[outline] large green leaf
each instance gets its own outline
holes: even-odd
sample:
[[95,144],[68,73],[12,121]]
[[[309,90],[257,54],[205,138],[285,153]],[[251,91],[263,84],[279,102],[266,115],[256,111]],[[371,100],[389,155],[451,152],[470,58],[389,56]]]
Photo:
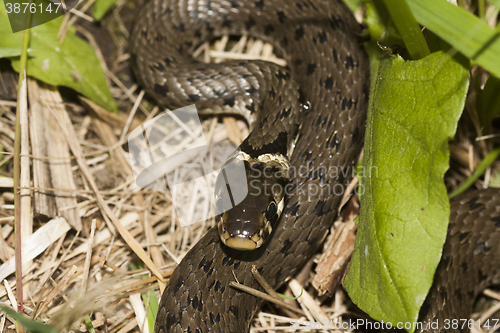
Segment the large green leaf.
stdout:
[[484,21],[463,9],[453,5],[445,0],[406,0],[409,7],[418,22],[450,44],[468,58],[474,60],[478,64],[498,77],[500,77],[500,31],[491,27]]
[[[30,50],[27,66],[27,74],[47,83],[58,86],[67,86],[90,98],[110,111],[117,111],[117,105],[111,94],[99,61],[90,45],[75,35],[75,30],[72,26],[68,31],[64,42],[60,44],[57,36],[63,17],[60,17],[42,25],[30,29],[31,33]],[[13,51],[21,48],[23,32],[12,33],[4,5],[3,0],[0,0],[0,54]],[[11,58],[14,69],[19,71],[19,57]]]
[[439,261],[446,234],[449,215],[449,202],[443,180],[443,176],[449,165],[448,139],[453,136],[463,107],[468,86],[468,71],[446,54],[439,52],[417,61],[405,61],[398,57],[382,60],[371,99],[367,127],[363,165],[362,184],[366,191],[361,197],[361,210],[355,249],[345,283],[350,297],[359,307],[375,319],[395,324],[416,322],[420,308],[432,283],[433,275]]

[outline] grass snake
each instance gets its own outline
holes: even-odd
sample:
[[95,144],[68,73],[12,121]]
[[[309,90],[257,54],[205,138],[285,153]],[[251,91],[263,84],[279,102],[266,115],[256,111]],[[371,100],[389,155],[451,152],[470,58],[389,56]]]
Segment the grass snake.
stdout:
[[[267,243],[253,251],[237,251],[223,245],[216,228],[211,229],[185,256],[174,272],[162,297],[154,332],[246,332],[262,301],[254,297],[229,287],[229,281],[236,281],[257,289],[261,288],[249,272],[253,264],[273,287],[277,287],[298,270],[318,249],[336,216],[341,197],[338,188],[346,188],[363,144],[369,85],[369,66],[367,57],[357,41],[361,29],[341,0],[151,0],[139,11],[131,39],[132,63],[138,80],[160,104],[172,108],[196,104],[199,111],[208,110],[213,113],[236,113],[246,117],[252,130],[243,145],[255,154],[279,140],[286,141],[291,168],[298,170],[289,180],[291,194],[286,200],[281,218]],[[421,312],[421,320],[428,321],[434,318],[468,318],[473,301],[479,290],[492,283],[498,283],[500,278],[500,195],[496,189],[472,192],[454,200],[451,205],[452,210],[447,240],[433,286]],[[238,35],[247,34],[273,43],[287,61],[289,69],[261,61],[230,61],[218,64],[201,64],[191,57],[193,50],[206,40],[223,34]],[[331,173],[332,168],[341,172]]]

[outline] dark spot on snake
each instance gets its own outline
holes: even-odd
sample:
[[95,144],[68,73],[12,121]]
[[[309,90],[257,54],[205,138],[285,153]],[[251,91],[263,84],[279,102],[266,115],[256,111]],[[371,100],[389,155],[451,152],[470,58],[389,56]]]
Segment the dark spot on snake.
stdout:
[[166,83],[162,85],[156,84],[154,86],[154,90],[156,93],[164,95],[168,93],[169,92],[169,88],[167,84]]
[[215,281],[217,282],[213,281],[215,282],[214,288],[214,292],[215,290],[216,292],[221,288],[221,284],[219,280]]
[[220,293],[224,293],[225,289],[225,286],[222,286],[220,290]]
[[326,148],[331,149],[335,148],[335,152],[338,152],[341,142],[338,138],[337,136],[337,132],[335,132],[331,134],[329,138],[326,142]]
[[296,5],[301,11],[303,8],[303,4],[301,2],[297,2],[299,3],[296,3]]
[[312,128],[315,130],[326,121],[326,118],[322,118],[321,116],[317,116],[319,117],[317,118],[315,123],[313,124]]
[[183,46],[182,45],[178,47],[175,47],[176,51],[180,54],[184,53],[183,52]]
[[302,159],[305,161],[303,162],[310,163],[312,160],[312,156],[313,152],[308,150],[306,150],[301,154],[300,159]]
[[155,36],[157,37],[155,38],[157,42],[160,42],[165,39],[166,41],[166,37],[162,35],[159,34]]
[[288,45],[288,38],[285,36],[282,41],[281,44],[284,46],[282,47],[287,47]]
[[277,280],[281,280],[281,278],[283,274],[281,267],[275,274],[274,277]]
[[307,76],[309,76],[313,74],[315,70],[316,66],[316,64],[312,63],[308,65],[307,72]]
[[478,274],[478,278],[480,281],[484,280],[488,277],[487,273],[486,276],[481,269],[478,269],[477,274]]
[[311,8],[316,9],[314,10],[319,11],[319,9],[314,5],[315,4],[310,2],[308,8],[310,7]]
[[284,23],[284,21],[285,21],[287,17],[285,15],[283,11],[279,11],[277,12],[278,16],[278,19],[280,23]]
[[351,55],[347,55],[349,56],[346,56],[344,64],[345,64],[345,68],[350,71],[351,70],[356,66],[356,64],[352,56]]
[[194,34],[194,35],[196,38],[200,38],[202,37],[202,33],[200,29],[197,29]]
[[251,105],[245,105],[245,108],[249,110],[252,113],[256,112],[255,111],[255,107],[254,103],[249,104]]
[[184,32],[185,30],[184,24],[182,23],[180,24],[179,25],[174,27],[177,31]]
[[342,19],[341,18],[337,16],[332,14],[329,21],[330,27],[334,30],[335,30],[340,27],[343,23]]
[[492,248],[485,245],[487,244],[483,241],[478,240],[477,242],[476,251],[481,251],[479,252],[485,253],[489,252],[491,249]]
[[195,102],[200,100],[200,96],[196,94],[189,94],[188,97],[189,97],[189,101],[191,102]]
[[351,133],[353,137],[353,143],[357,143],[360,138],[360,132],[358,127],[355,128],[355,129],[351,131]]
[[241,262],[237,261],[239,262],[235,262],[233,266],[233,269],[236,269],[234,270],[238,269],[239,265],[240,267]]
[[305,33],[303,27],[299,27],[295,32],[295,40],[299,40],[303,37]]
[[445,257],[444,258],[443,256],[442,261],[444,265],[445,269],[447,269],[451,261],[451,258],[448,256]]
[[500,216],[495,216],[497,217],[493,217],[492,216],[491,221],[496,222],[495,225],[496,228],[500,228]]
[[170,66],[171,64],[171,60],[168,58],[164,58],[163,60],[166,66]]
[[351,99],[348,99],[345,97],[342,98],[342,102],[341,109],[344,110],[350,110],[352,107],[354,103],[353,102]]
[[459,238],[460,242],[461,242],[466,239],[466,237],[471,233],[469,232],[463,232],[465,233],[461,233],[459,236]]
[[340,172],[338,177],[338,181],[339,183],[343,183],[345,180],[348,173],[346,173],[344,172],[344,168],[342,167],[340,167]]
[[230,266],[234,263],[234,259],[230,257],[224,257],[222,261],[223,266]]
[[164,67],[163,63],[160,62],[156,64],[152,67],[150,65],[150,69],[153,71],[155,70],[160,71],[164,71],[165,69],[165,65]]
[[290,74],[287,72],[279,70],[275,75],[279,80],[288,80],[290,78]]
[[299,97],[298,99],[300,104],[304,106],[307,106],[306,115],[312,108],[312,104],[307,101],[304,93],[302,89],[299,87],[298,91],[299,95]]
[[480,207],[485,206],[481,203],[474,203],[470,205],[470,210],[474,210]]
[[236,8],[241,7],[241,4],[239,3],[235,0],[230,0],[230,1],[232,8]]
[[480,197],[475,197],[473,198],[466,203],[467,204],[472,204],[476,203],[479,198]]
[[189,48],[193,45],[192,41],[185,41],[184,44]]
[[233,314],[236,319],[238,319],[239,315],[238,312],[238,308],[236,306],[232,305],[231,305],[228,310]]
[[318,39],[321,44],[325,44],[326,43],[328,38],[327,39],[327,35],[326,32],[322,31],[323,32],[318,33]]
[[212,9],[211,4],[211,0],[208,0],[206,6],[207,9],[210,10]]
[[319,200],[316,206],[315,211],[315,215],[319,217],[320,216],[324,215],[327,211],[325,208],[325,201],[321,200]]
[[166,327],[171,327],[175,324],[179,322],[176,317],[174,313],[168,313],[166,317]]
[[455,295],[458,300],[461,301],[462,301],[463,297],[461,292],[459,291],[461,290],[456,290],[456,291]]
[[215,29],[208,24],[206,26],[207,31],[209,35],[212,35]]
[[213,288],[216,282],[219,282],[215,280],[213,281],[208,284],[207,285],[207,286],[209,290]]
[[296,59],[294,62],[294,64],[296,67],[300,66],[303,62],[304,61],[300,59]]
[[250,88],[245,89],[245,92],[249,94],[250,95],[254,95],[259,93],[259,89],[258,89],[253,86],[248,87]]
[[252,26],[253,27],[256,23],[256,21],[251,17],[249,17],[248,21],[245,23],[246,29],[250,30]]
[[181,279],[179,279],[175,284],[174,290],[179,290],[183,284],[183,280]]
[[206,273],[207,273],[212,263],[212,260],[208,261],[204,258],[202,258],[202,259],[198,265],[198,269],[203,268],[205,272]]
[[220,314],[216,314],[218,315],[216,317],[211,311],[209,315],[210,317],[210,321],[211,319],[212,324],[218,323],[220,320]]
[[229,28],[231,27],[232,21],[228,19],[226,18],[228,17],[224,18],[222,25],[223,27],[227,27]]
[[331,90],[333,86],[333,79],[330,75],[324,82],[324,86],[328,91],[332,91]]
[[280,251],[280,253],[284,254],[286,256],[288,251],[289,251],[293,244],[290,240],[286,239],[284,242],[284,244]]
[[264,27],[264,32],[267,36],[268,35],[273,32],[274,32],[275,29],[274,28],[272,24],[269,24]]
[[338,55],[336,50],[334,47],[333,52],[333,58],[334,62],[337,62],[338,58]]
[[[198,309],[198,304],[199,300],[196,294],[191,300],[192,307],[196,309],[197,307]],[[189,303],[189,299],[188,297],[188,301]]]
[[269,96],[270,96],[274,99],[276,96],[276,92],[274,88],[275,87],[271,87],[271,90],[268,91]]
[[440,296],[441,294],[442,299],[447,299],[447,293],[444,287],[442,286],[441,286],[438,291],[439,291]]
[[262,10],[264,10],[264,0],[259,0],[255,2],[255,6],[261,9]]
[[461,265],[462,270],[465,272],[468,270],[468,266],[466,262],[463,262]]
[[224,99],[224,105],[229,105],[227,106],[233,107],[235,103],[235,98],[234,96],[230,96],[225,98]]
[[276,120],[281,120],[288,117],[290,115],[292,108],[292,107],[287,108],[289,109],[285,109],[285,108],[279,111],[276,116]]

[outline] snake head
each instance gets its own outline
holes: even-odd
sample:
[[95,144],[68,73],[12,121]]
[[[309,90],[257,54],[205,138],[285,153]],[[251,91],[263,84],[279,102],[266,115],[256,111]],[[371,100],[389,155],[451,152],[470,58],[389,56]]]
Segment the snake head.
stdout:
[[[283,210],[285,198],[285,186],[288,181],[288,169],[283,165],[273,160],[268,159],[264,162],[256,161],[252,163],[247,160],[237,159],[225,166],[219,175],[216,184],[216,204],[220,213],[217,220],[218,229],[221,240],[226,246],[238,250],[253,250],[259,248],[269,237]],[[227,182],[227,176],[231,167],[236,167],[233,163],[245,167],[246,179],[236,179],[236,186],[232,181]],[[223,200],[232,194],[231,189],[240,189],[245,186],[248,190],[247,195],[239,202]]]

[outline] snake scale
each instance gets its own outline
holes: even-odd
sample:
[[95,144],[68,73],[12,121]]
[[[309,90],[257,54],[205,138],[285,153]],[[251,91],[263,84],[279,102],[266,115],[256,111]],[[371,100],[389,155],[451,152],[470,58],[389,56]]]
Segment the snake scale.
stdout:
[[[264,246],[252,251],[238,251],[227,248],[221,242],[216,228],[211,229],[186,255],[174,272],[162,297],[154,332],[246,332],[262,301],[257,298],[229,287],[229,282],[236,280],[250,287],[261,289],[250,273],[253,264],[273,287],[277,287],[298,270],[318,249],[336,216],[341,197],[335,194],[335,186],[347,187],[352,172],[339,172],[334,175],[324,171],[336,168],[345,171],[354,166],[362,147],[368,98],[369,67],[367,57],[357,41],[360,28],[345,5],[338,0],[152,0],[139,11],[131,39],[132,63],[138,80],[161,105],[175,108],[195,103],[200,111],[241,114],[248,119],[252,130],[245,143],[256,150],[277,140],[278,133],[289,133],[287,140],[294,148],[289,160],[291,167],[307,166],[290,178],[293,194],[288,197],[281,218],[270,239]],[[421,321],[436,318],[468,318],[474,297],[484,285],[500,282],[500,194],[492,189],[468,194],[453,201],[448,238],[432,289],[421,312]],[[273,43],[287,60],[289,70],[263,61],[230,61],[219,64],[201,64],[191,57],[193,50],[206,40],[223,34],[247,34]]]

